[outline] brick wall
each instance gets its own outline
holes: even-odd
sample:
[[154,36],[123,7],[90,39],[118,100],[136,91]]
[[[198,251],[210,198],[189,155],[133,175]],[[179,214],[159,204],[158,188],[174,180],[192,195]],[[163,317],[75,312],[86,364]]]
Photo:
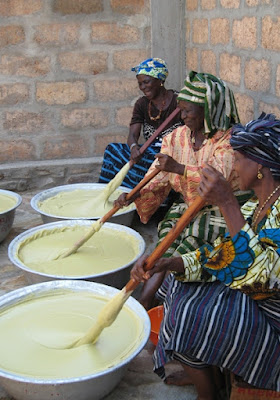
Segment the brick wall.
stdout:
[[280,108],[279,104],[280,90],[280,4],[278,0],[186,0],[186,64],[187,70],[193,69],[214,74],[225,80],[233,90],[235,95],[242,124],[258,116],[262,111],[275,113],[280,119]]
[[[170,72],[168,79],[177,77],[176,89],[182,87],[184,71],[171,64],[180,62],[187,71],[192,69],[213,73],[226,81],[234,91],[242,123],[258,116],[262,110],[280,115],[279,99],[280,95],[280,0],[179,0],[171,2],[164,0],[0,0],[0,188],[22,191],[28,188],[45,187],[74,182],[97,181],[104,150],[110,141],[126,141],[133,104],[140,94],[134,74],[129,69],[151,54],[167,59]],[[174,20],[183,34],[174,40]],[[168,43],[168,38],[173,38],[172,45]]]
[[[102,156],[106,144],[113,140],[126,140],[132,107],[136,99],[140,94],[132,67],[150,55],[150,0],[0,0],[0,162],[2,166],[0,177],[0,188],[20,189],[19,185],[14,186],[11,180],[9,166],[18,163],[25,163],[58,160],[67,160]],[[38,168],[38,164],[34,163],[34,168]],[[24,188],[31,185],[20,185]],[[8,183],[3,181],[8,177]]]

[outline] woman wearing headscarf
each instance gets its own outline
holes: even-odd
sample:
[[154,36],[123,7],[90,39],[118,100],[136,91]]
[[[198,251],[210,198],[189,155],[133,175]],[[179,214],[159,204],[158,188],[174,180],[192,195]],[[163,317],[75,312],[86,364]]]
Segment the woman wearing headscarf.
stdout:
[[[222,240],[216,242],[214,247],[207,244],[190,253],[167,259],[160,259],[151,270],[144,275],[145,280],[158,271],[173,270],[176,276],[176,290],[172,289],[166,294],[165,305],[165,314],[154,356],[155,370],[163,379],[165,378],[164,365],[170,360],[176,359],[181,361],[196,387],[199,399],[210,400],[216,399],[214,384],[210,372],[211,364],[230,371],[251,385],[260,388],[280,391],[280,217],[280,121],[270,114],[262,114],[258,119],[247,124],[234,126],[230,143],[235,152],[235,170],[240,176],[240,188],[244,190],[253,190],[256,195],[240,208],[230,184],[220,172],[208,164],[202,171],[198,192],[207,202],[218,206],[228,227],[228,232]],[[143,280],[143,258],[132,269],[131,277],[136,280]]]
[[[157,167],[162,171],[141,190],[140,195],[135,201],[138,213],[142,222],[146,224],[172,189],[180,194],[180,200],[174,203],[158,226],[159,241],[161,241],[174,226],[183,213],[192,203],[198,194],[197,190],[203,165],[207,162],[223,174],[227,180],[231,183],[233,190],[238,191],[238,177],[233,171],[234,158],[232,149],[229,143],[231,126],[239,120],[233,93],[228,87],[225,82],[210,74],[191,71],[186,78],[184,85],[178,95],[178,105],[181,110],[181,117],[185,125],[177,128],[163,139],[161,151],[148,172],[149,173]],[[224,234],[226,225],[218,206],[207,205],[200,211],[196,217],[174,242],[164,255],[166,257],[183,254],[193,250],[206,243],[212,244],[217,237]],[[164,278],[164,273],[154,275],[145,285],[141,294],[140,301],[147,310],[154,305],[154,297]],[[161,299],[174,277],[170,276],[158,293]],[[236,192],[242,202],[244,194]]]
[[164,121],[177,107],[177,95],[174,90],[166,89],[164,85],[166,79],[168,75],[168,70],[165,61],[159,58],[149,58],[131,69],[136,73],[139,89],[143,92],[144,96],[138,99],[134,106],[127,143],[112,143],[107,146],[105,150],[103,163],[99,179],[99,183],[107,183],[112,180],[122,167],[131,159],[137,163],[130,169],[123,182],[122,186],[133,188],[141,181],[154,160],[154,157],[160,150],[162,138],[169,133],[182,124],[179,114],[175,117],[165,129],[148,148],[141,158],[139,151],[140,147],[139,141],[142,130],[144,140],[149,139],[155,131]]

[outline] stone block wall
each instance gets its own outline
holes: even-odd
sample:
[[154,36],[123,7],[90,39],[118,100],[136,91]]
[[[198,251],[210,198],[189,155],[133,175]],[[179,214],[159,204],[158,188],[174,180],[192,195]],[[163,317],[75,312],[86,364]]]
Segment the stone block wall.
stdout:
[[[126,141],[132,106],[140,93],[134,73],[131,68],[150,55],[150,0],[0,0],[0,161],[1,165],[0,178],[0,187],[20,191],[28,188],[49,186],[76,181],[96,181],[99,174],[101,158],[107,143],[111,141]],[[45,177],[49,175],[49,179],[42,179],[42,170]],[[54,174],[53,164],[59,172]]]
[[20,191],[32,188],[42,188],[75,182],[97,181],[105,147],[111,141],[126,141],[133,105],[140,94],[132,67],[149,56],[163,57],[167,62],[170,72],[166,86],[178,89],[182,87],[186,71],[194,70],[213,73],[225,80],[234,91],[242,123],[260,115],[260,111],[273,112],[280,118],[280,4],[279,0],[55,0],[0,0],[0,188]]
[[275,113],[280,119],[280,58],[279,54],[280,46],[280,4],[278,0],[186,0],[186,62],[187,70],[197,70],[214,74],[225,80],[234,91],[240,116],[241,122],[245,123],[251,119],[257,117],[262,111]]

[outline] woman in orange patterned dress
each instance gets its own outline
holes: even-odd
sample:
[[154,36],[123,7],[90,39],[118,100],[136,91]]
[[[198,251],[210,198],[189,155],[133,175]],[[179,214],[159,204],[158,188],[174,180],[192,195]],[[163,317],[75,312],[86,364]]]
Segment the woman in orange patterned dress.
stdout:
[[[138,213],[142,222],[146,224],[168,195],[171,189],[180,194],[179,200],[174,203],[158,226],[159,242],[163,239],[188,207],[194,200],[198,194],[197,190],[200,180],[200,172],[203,166],[207,163],[223,174],[230,183],[241,203],[248,199],[248,193],[238,192],[238,178],[233,171],[234,158],[233,151],[229,143],[231,128],[233,124],[239,121],[233,94],[223,81],[209,74],[191,71],[185,80],[185,84],[178,96],[178,105],[181,110],[181,117],[185,125],[176,129],[163,139],[161,151],[147,173],[158,167],[162,171],[142,189],[139,196],[135,201]],[[226,225],[218,207],[207,205],[197,215],[174,242],[164,255],[166,258],[183,254],[192,251],[206,243],[212,244],[217,237],[225,233]],[[155,293],[165,278],[163,272],[155,275],[145,285],[141,294],[140,301],[147,310],[155,304]]]

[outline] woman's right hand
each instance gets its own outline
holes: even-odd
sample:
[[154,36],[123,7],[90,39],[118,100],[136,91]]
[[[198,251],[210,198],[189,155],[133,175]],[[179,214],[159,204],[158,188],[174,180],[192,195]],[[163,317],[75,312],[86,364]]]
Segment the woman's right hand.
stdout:
[[184,173],[184,165],[179,163],[169,155],[161,153],[157,153],[155,157],[157,158],[158,163],[155,168],[161,169],[159,170],[174,173],[181,175],[185,174]]
[[131,150],[131,154],[130,158],[133,162],[137,163],[140,160],[141,156],[140,150],[140,146],[138,144],[134,146],[133,146]]
[[120,208],[126,207],[131,204],[131,202],[134,200],[127,200],[126,198],[127,194],[126,193],[122,193],[114,202],[114,206],[118,206]]

